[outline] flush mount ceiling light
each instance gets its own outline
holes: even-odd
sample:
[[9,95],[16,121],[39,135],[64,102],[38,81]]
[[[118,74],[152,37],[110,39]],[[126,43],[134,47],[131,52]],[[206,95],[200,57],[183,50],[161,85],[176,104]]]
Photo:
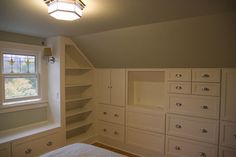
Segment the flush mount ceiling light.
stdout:
[[59,20],[63,20],[72,21],[78,19],[82,16],[82,12],[85,6],[85,4],[81,1],[83,0],[44,0],[45,2],[48,6],[48,11],[49,15]]

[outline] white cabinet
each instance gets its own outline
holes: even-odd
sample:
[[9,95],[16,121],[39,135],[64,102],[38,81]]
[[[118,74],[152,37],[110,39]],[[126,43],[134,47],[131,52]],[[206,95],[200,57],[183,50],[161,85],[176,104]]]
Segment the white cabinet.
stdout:
[[221,130],[220,139],[220,143],[222,146],[226,146],[236,148],[236,123],[224,121],[221,121],[221,127],[220,132]]
[[11,144],[9,143],[3,143],[5,144],[0,144],[0,157],[11,157]]
[[104,104],[109,104],[119,106],[124,106],[125,102],[125,70],[123,69],[111,69],[113,70],[107,69],[99,69],[98,71],[97,69],[98,85],[98,102]]

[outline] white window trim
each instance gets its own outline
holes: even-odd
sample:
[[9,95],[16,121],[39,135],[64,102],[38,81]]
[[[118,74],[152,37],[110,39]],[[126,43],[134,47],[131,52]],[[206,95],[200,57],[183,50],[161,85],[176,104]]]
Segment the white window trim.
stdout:
[[[9,112],[9,107],[11,112],[28,109],[36,108],[46,106],[48,98],[44,95],[42,93],[48,89],[43,89],[42,81],[43,82],[45,81],[41,79],[44,77],[40,77],[43,75],[42,70],[43,61],[42,58],[42,51],[44,47],[45,46],[38,46],[34,45],[22,44],[11,42],[0,41],[0,50],[1,56],[5,53],[12,54],[10,53],[16,54],[35,55],[37,59],[37,64],[36,66],[38,78],[38,97],[33,98],[29,100],[21,101],[17,102],[13,102],[5,103],[8,105],[4,105],[3,102],[0,101],[0,112],[5,112],[3,111]],[[2,75],[2,70],[3,62],[2,64],[2,59],[1,57],[0,66],[1,64],[0,71],[0,80],[2,85],[4,78],[3,80],[4,75]],[[0,100],[4,100],[4,87],[2,86],[0,90]]]

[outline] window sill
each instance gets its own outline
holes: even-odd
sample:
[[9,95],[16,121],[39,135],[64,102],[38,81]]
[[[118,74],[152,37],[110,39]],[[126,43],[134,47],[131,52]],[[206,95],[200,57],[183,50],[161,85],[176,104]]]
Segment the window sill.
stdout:
[[7,113],[19,111],[33,109],[40,108],[48,106],[48,102],[44,101],[40,101],[39,99],[35,100],[37,99],[29,101],[23,101],[16,103],[7,103],[4,105],[0,105],[0,113]]

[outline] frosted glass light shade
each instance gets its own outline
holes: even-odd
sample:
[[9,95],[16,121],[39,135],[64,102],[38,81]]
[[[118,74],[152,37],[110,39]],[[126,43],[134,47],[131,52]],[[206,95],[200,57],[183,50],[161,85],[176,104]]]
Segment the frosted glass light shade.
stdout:
[[84,7],[84,6],[77,2],[78,1],[72,0],[56,0],[54,1],[48,5],[48,13],[53,17],[60,20],[65,20],[72,21],[78,19],[82,16],[82,11]]

